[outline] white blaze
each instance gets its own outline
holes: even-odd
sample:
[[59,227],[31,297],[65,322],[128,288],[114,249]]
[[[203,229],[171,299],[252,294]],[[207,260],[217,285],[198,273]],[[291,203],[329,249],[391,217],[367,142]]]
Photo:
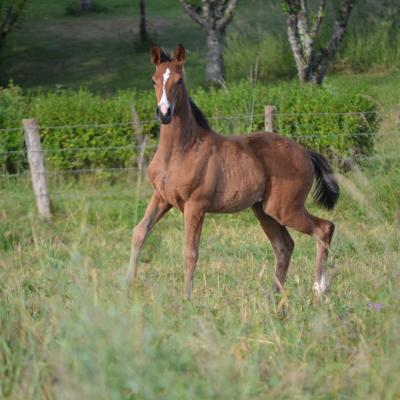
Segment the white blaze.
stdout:
[[167,113],[170,106],[170,104],[167,97],[165,87],[166,89],[166,84],[170,76],[170,70],[171,69],[167,68],[163,75],[163,90],[162,95],[160,101],[158,105],[161,113],[165,115]]

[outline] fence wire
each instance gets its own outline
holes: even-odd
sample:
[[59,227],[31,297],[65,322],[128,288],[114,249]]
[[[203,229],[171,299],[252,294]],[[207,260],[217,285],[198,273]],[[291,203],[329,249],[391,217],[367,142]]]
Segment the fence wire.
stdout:
[[[71,175],[78,175],[92,173],[98,173],[96,174],[107,173],[132,172],[136,171],[140,172],[138,167],[117,167],[113,168],[83,168],[77,169],[55,170],[36,171],[36,174],[42,174],[49,177]],[[395,154],[391,155],[383,155],[367,156],[357,155],[350,157],[333,157],[329,159],[333,162],[339,163],[358,162],[385,161],[395,161],[400,160],[400,154]],[[30,171],[28,170],[18,173],[0,174],[0,178],[7,179],[17,178],[25,176],[30,176]]]
[[[33,153],[37,152],[45,154],[70,153],[88,152],[123,151],[123,150],[132,151],[141,150],[141,145],[129,144],[128,145],[118,146],[100,146],[60,148],[44,148],[41,150],[32,150]],[[337,138],[346,137],[365,137],[372,136],[370,137],[395,136],[400,135],[400,131],[391,131],[389,132],[367,132],[345,133],[331,132],[320,134],[301,132],[286,136],[294,139],[301,138],[320,138],[320,136]],[[13,150],[0,152],[0,156],[17,155],[21,155],[26,154],[26,149],[22,149],[18,150]],[[157,145],[148,145],[145,149],[153,150],[157,148]]]
[[[136,167],[115,167],[113,168],[86,168],[59,170],[38,171],[39,174],[45,174],[48,178],[72,175],[95,174],[111,174],[133,172],[139,172],[141,178],[137,181],[142,183],[142,172]],[[71,154],[99,152],[113,152],[124,151],[129,152],[140,151],[142,146],[135,144],[118,146],[96,146],[61,148],[44,148],[41,152],[45,155],[61,153]],[[131,199],[135,197],[133,192],[120,192],[116,193],[112,192],[97,191],[88,193],[65,193],[65,191],[50,191],[50,197],[62,199],[77,198],[80,194],[84,197],[93,197],[97,199],[107,199],[118,200]],[[374,111],[330,112],[276,112],[276,117],[308,116],[359,115],[363,116],[371,114],[381,115],[398,112],[400,117],[400,108],[394,108]],[[39,126],[39,130],[91,129],[107,129],[121,127],[137,127],[137,122],[129,121],[128,122],[96,123]],[[396,154],[389,155],[375,155],[369,156],[355,155],[351,157],[332,157],[331,161],[339,163],[386,161],[395,161],[400,160],[400,156]],[[391,131],[387,132],[364,132],[348,133],[328,132],[321,135],[334,138],[375,136],[379,137],[400,135],[400,131]],[[208,118],[212,121],[225,121],[243,119],[253,119],[257,117],[264,117],[265,113],[225,115]],[[314,132],[298,132],[289,136],[294,139],[306,138],[310,139],[322,137]],[[19,173],[9,174],[0,174],[0,179],[4,180],[29,176],[31,171],[27,170]],[[5,157],[15,155],[26,155],[25,149],[0,152],[0,156]],[[0,132],[24,132],[22,127],[0,128]],[[157,123],[156,119],[140,121],[140,126]],[[158,145],[147,145],[146,150],[154,151]],[[4,189],[1,193],[5,193]]]
[[[283,117],[300,116],[306,115],[313,116],[323,116],[346,115],[352,116],[375,115],[373,114],[379,115],[400,112],[400,108],[387,108],[389,109],[358,111],[334,112],[276,112],[275,115]],[[69,124],[59,125],[47,125],[39,126],[40,129],[47,130],[78,129],[84,128],[103,129],[125,126],[134,126],[138,123],[130,120],[125,122],[97,123]],[[247,113],[245,114],[225,115],[210,117],[207,119],[214,121],[232,120],[239,119],[252,119],[255,117],[264,117],[266,113]],[[4,128],[0,128],[0,132],[24,131],[21,125],[16,127]],[[138,122],[142,125],[158,123],[157,119],[156,118],[149,120],[142,120]]]

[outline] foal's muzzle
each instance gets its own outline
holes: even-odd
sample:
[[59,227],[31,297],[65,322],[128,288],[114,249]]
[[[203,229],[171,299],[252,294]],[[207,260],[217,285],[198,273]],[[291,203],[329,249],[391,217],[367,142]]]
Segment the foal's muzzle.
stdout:
[[160,107],[157,107],[157,116],[162,124],[168,124],[171,122],[172,118],[172,111],[171,107],[168,107],[167,111],[165,114],[161,112]]

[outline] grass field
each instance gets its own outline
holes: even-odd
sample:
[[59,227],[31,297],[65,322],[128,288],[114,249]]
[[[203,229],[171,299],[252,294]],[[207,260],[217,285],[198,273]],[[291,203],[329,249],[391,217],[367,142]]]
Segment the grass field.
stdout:
[[[50,178],[55,216],[50,226],[37,219],[29,180],[9,178],[1,181],[0,202],[0,398],[21,399],[185,399],[266,399],[394,399],[399,398],[400,330],[399,228],[400,164],[398,160],[369,161],[341,179],[342,197],[335,211],[328,213],[309,205],[315,214],[331,218],[337,225],[330,261],[335,261],[336,269],[332,294],[321,301],[312,296],[315,245],[312,239],[293,233],[296,246],[284,296],[272,294],[273,258],[271,249],[250,211],[234,215],[210,215],[206,220],[201,243],[200,258],[193,301],[182,300],[182,216],[173,210],[156,226],[145,247],[139,281],[131,291],[127,292],[124,279],[129,252],[131,228],[143,213],[151,191],[146,181],[138,187],[136,175],[88,176],[79,180]],[[398,106],[395,74],[343,78],[342,85],[367,86],[384,110]],[[389,133],[400,129],[398,112],[383,113],[376,157],[396,156],[400,137]]]
[[[348,87],[377,101],[381,110],[380,132],[377,136],[375,159],[366,161],[340,178],[342,196],[334,212],[323,212],[310,203],[311,212],[334,221],[337,227],[328,263],[335,266],[332,293],[321,300],[312,295],[315,252],[314,240],[292,231],[296,246],[284,295],[275,295],[272,291],[274,257],[270,246],[250,211],[232,215],[208,215],[204,226],[193,300],[189,302],[182,299],[183,269],[183,223],[181,214],[173,210],[156,226],[145,245],[139,279],[129,292],[125,286],[125,274],[129,256],[131,228],[142,216],[151,193],[150,185],[132,172],[85,174],[81,178],[49,176],[54,218],[50,225],[38,219],[29,178],[0,177],[0,399],[24,400],[37,399],[297,399],[400,399],[400,244],[400,134],[399,98],[400,74],[396,67],[397,53],[383,39],[373,54],[363,50],[362,37],[355,47],[345,47],[338,68],[348,69],[347,55],[352,54],[361,66],[379,64],[374,74],[329,75],[325,86]],[[74,7],[77,2],[31,1],[21,28],[10,37],[0,62],[1,82],[12,79],[25,90],[85,87],[106,94],[122,88],[149,88],[152,68],[148,61],[148,48],[137,43],[137,3],[127,0],[97,1],[106,11],[77,17],[66,13],[66,7]],[[286,49],[278,39],[282,25],[278,3],[265,6],[264,0],[243,1],[228,35],[226,59],[228,81],[256,76],[262,81],[291,78],[295,73]],[[203,82],[204,48],[200,31],[181,10],[178,2],[156,0],[147,2],[153,38],[169,47],[182,40],[190,50],[187,71],[192,88]],[[380,64],[382,53],[390,56]],[[260,53],[251,59],[254,48]]]
[[[5,85],[11,80],[25,89],[36,89],[77,88],[84,86],[101,93],[114,93],[119,89],[147,89],[151,87],[149,76],[152,70],[149,60],[149,43],[141,44],[138,39],[139,9],[138,1],[126,0],[95,0],[94,5],[104,11],[74,16],[67,10],[77,8],[78,0],[63,1],[36,0],[29,2],[18,29],[10,35],[0,57],[0,84]],[[286,24],[279,2],[267,2],[263,0],[242,0],[236,14],[228,28],[225,55],[225,77],[228,83],[233,80],[253,78],[263,82],[296,77],[295,64],[287,41]],[[400,65],[400,47],[396,45],[400,36],[398,27],[391,29],[390,21],[377,17],[375,3],[369,9],[366,5],[356,7],[350,22],[349,31],[335,65],[335,71],[378,71],[397,70]],[[163,46],[174,48],[177,42],[182,42],[188,50],[187,75],[192,88],[204,83],[205,49],[205,34],[185,13],[177,0],[152,0],[147,2],[147,11],[150,35],[149,42],[154,40]]]
[[[29,3],[19,30],[11,36],[2,55],[0,65],[1,81],[4,85],[11,78],[17,84],[27,89],[65,87],[74,88],[85,86],[97,91],[110,92],[120,89],[133,88],[145,89],[151,87],[149,76],[152,70],[149,54],[150,41],[154,40],[167,47],[174,48],[178,42],[183,42],[190,52],[188,74],[191,85],[196,86],[203,83],[205,61],[204,56],[205,39],[200,29],[184,12],[178,1],[153,1],[147,2],[149,29],[151,37],[149,43],[141,44],[138,38],[139,22],[139,7],[138,2],[127,0],[100,1],[96,3],[107,9],[103,12],[74,16],[66,13],[66,6],[74,7],[78,2],[50,2],[46,0],[36,0]],[[272,6],[265,7],[260,0],[252,0],[250,9],[244,3],[240,8],[232,30],[239,33],[245,29],[256,15],[258,22],[272,21],[271,12],[276,16],[276,7]]]

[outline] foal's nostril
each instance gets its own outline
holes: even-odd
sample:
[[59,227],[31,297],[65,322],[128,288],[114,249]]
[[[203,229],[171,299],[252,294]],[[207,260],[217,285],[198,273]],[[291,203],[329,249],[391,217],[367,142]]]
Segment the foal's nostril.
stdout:
[[160,123],[166,124],[170,123],[172,119],[172,108],[170,107],[163,109],[163,107],[157,106],[156,110],[157,118],[162,122]]

